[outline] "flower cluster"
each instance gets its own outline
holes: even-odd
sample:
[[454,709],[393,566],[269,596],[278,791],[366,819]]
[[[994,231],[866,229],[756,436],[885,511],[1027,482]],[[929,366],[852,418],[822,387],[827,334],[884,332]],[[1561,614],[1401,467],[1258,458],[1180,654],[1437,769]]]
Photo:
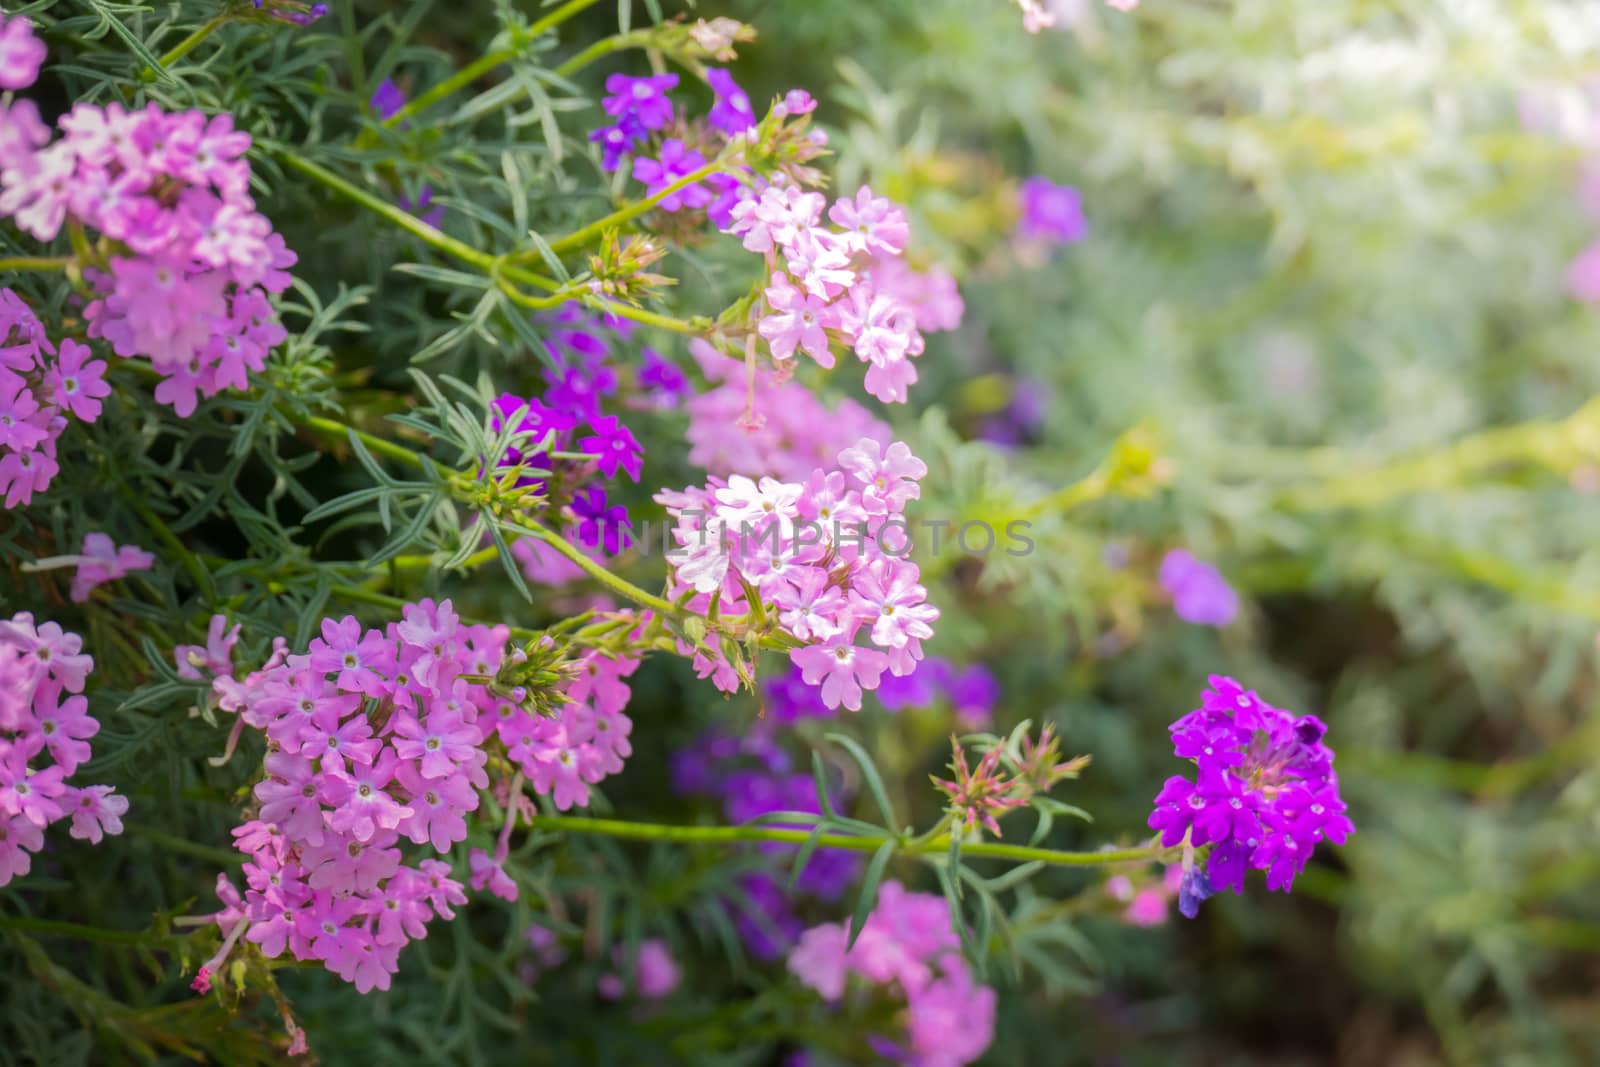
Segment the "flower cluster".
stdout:
[[[623,473],[636,483],[642,474],[643,447],[620,418],[605,411],[606,400],[620,395],[621,378],[608,361],[613,341],[627,341],[632,331],[629,322],[611,316],[599,322],[576,308],[567,308],[547,318],[549,363],[544,372],[546,387],[539,397],[524,399],[509,393],[499,396],[491,413],[491,428],[498,433],[509,422],[517,419],[518,443],[498,463],[505,468],[521,468],[520,484],[537,488],[547,509],[566,509],[582,548],[614,555],[631,543],[631,523],[623,506],[613,505],[598,478],[612,479]],[[577,576],[574,566],[526,538],[513,544],[513,552],[531,579],[555,583]],[[664,382],[674,369],[652,350],[644,349],[647,370]],[[590,457],[583,460],[553,460],[550,451],[575,451]],[[654,382],[640,383],[644,389],[660,389]]]
[[1148,825],[1161,833],[1162,845],[1211,846],[1205,867],[1189,870],[1179,907],[1190,918],[1206,895],[1224,888],[1242,891],[1247,867],[1266,871],[1268,888],[1288,891],[1322,840],[1343,844],[1354,829],[1339,791],[1332,750],[1322,742],[1327,728],[1319,719],[1275,708],[1231,678],[1212,675],[1199,707],[1171,726],[1175,755],[1196,762],[1197,781],[1171,776],[1157,797]]
[[1179,617],[1188,622],[1216,627],[1226,627],[1236,618],[1239,607],[1238,595],[1214,567],[1196,558],[1185,549],[1174,548],[1165,555],[1160,566],[1159,582],[1172,598],[1174,610]]
[[0,288],[0,489],[7,509],[28,505],[34,494],[45,490],[59,471],[56,443],[73,417],[91,424],[99,418],[102,408],[101,399],[110,394],[110,386],[104,381],[105,361],[90,359],[90,348],[71,339],[62,339],[59,349],[46,338],[44,328],[30,308],[10,288]]
[[[775,811],[821,814],[813,775],[795,771],[788,754],[775,737],[769,720],[764,720],[736,736],[715,730],[674,753],[671,766],[674,790],[681,794],[713,797],[720,801],[728,822],[742,825]],[[774,841],[760,845],[763,854],[785,858],[784,866],[775,871],[752,871],[738,881],[746,901],[730,905],[735,927],[748,950],[759,960],[777,959],[796,941],[803,927],[785,885],[787,860],[798,847]],[[860,857],[847,852],[814,851],[793,883],[796,892],[827,901],[839,900],[860,871]],[[843,808],[847,795],[830,788],[829,803],[837,810]]]
[[[804,644],[789,653],[808,683],[819,684],[824,705],[860,710],[863,690],[876,689],[884,673],[907,675],[922,657],[921,642],[931,636],[939,611],[927,602],[918,567],[905,556],[910,546],[903,508],[920,494],[919,480],[928,470],[901,441],[886,447],[867,437],[839,453],[837,470],[816,469],[805,483],[743,477],[710,480],[705,487],[656,495],[676,524],[669,587],[687,598],[688,610],[705,614],[716,596],[723,615],[772,611],[781,630]],[[683,654],[692,655],[698,672],[729,693],[739,688],[738,672],[717,647],[680,643]],[[865,629],[873,647],[855,644],[857,634]]]
[[82,639],[51,622],[36,624],[32,615],[22,611],[0,625],[0,887],[31,870],[31,854],[44,848],[43,831],[54,822],[71,817],[70,836],[98,844],[106,834],[119,835],[129,802],[106,785],[72,786],[65,781],[92,755],[88,742],[99,730],[99,722],[89,714],[83,691],[94,660],[82,651]]
[[170,114],[153,104],[131,113],[115,102],[102,106],[80,102],[58,121],[60,136],[54,140],[31,102],[13,102],[0,116],[0,214],[40,241],[52,241],[67,222],[98,232],[105,240],[84,272],[97,294],[85,310],[90,336],[105,338],[120,357],[146,357],[163,378],[155,397],[187,417],[201,397],[247,387],[249,373],[263,370],[268,351],[287,336],[267,295],[285,290],[296,258],[250,198],[249,135],[234,128],[230,115],[208,116],[198,111]]
[[[613,123],[594,130],[589,136],[602,150],[602,167],[617,171],[631,157],[631,177],[645,185],[648,196],[657,196],[705,167],[732,143],[755,130],[758,121],[748,97],[725,68],[707,67],[704,75],[714,94],[714,105],[702,120],[677,115],[670,93],[680,84],[677,74],[667,73],[642,77],[613,74],[606,79],[603,106]],[[668,194],[656,206],[669,214],[688,209],[704,209],[716,226],[727,226],[733,206],[746,195],[744,183],[731,172],[715,171]],[[806,94],[791,94],[800,115],[814,108]],[[740,164],[737,169],[747,176],[749,168]]]
[[[834,344],[849,348],[866,367],[865,390],[883,402],[904,402],[917,373],[911,361],[925,350],[923,329],[948,328],[959,322],[961,311],[953,285],[924,281],[899,262],[910,236],[904,211],[866,186],[828,206],[822,194],[787,185],[770,185],[756,197],[735,204],[727,231],[740,236],[745,249],[765,255],[770,271],[756,327],[780,373],[789,373],[795,352],[802,351],[825,369],[835,366]],[[825,207],[831,227],[822,223]]]
[[1103,885],[1105,896],[1115,906],[1118,918],[1126,924],[1141,927],[1152,927],[1162,925],[1167,921],[1171,903],[1179,897],[1185,874],[1182,864],[1167,864],[1156,877],[1143,870],[1131,874],[1117,874],[1107,878]]
[[17,90],[29,87],[36,81],[41,66],[46,56],[46,47],[34,34],[32,24],[26,17],[0,15],[0,90]]
[[[486,681],[527,658],[522,650],[506,655],[506,628],[462,624],[449,602],[421,601],[402,610],[402,621],[366,631],[355,618],[325,619],[305,654],[291,654],[281,638],[266,664],[240,682],[223,673],[213,682],[220,706],[267,736],[266,776],[253,788],[259,810],[234,832],[248,885],[243,896],[221,878],[223,948],[201,971],[195,986],[203,992],[240,932],[270,957],[289,951],[296,959],[318,961],[363,992],[387,988],[401,949],[467,898],[447,863],[431,857],[405,865],[401,839],[445,855],[468,836],[466,817],[478,809],[492,739],[539,794],[549,794],[562,810],[588,800],[588,786],[621,769],[631,728],[622,710],[630,694],[622,679],[634,665],[592,655],[579,662],[557,715],[531,715],[529,695],[518,686],[503,693]],[[473,884],[513,898],[516,889],[500,868],[504,855],[489,860],[473,850]]]
[[833,922],[808,929],[786,961],[790,972],[832,1004],[843,1001],[853,978],[869,990],[882,990],[904,1004],[905,1034],[872,1036],[873,1049],[884,1061],[914,1063],[922,1067],[960,1067],[976,1060],[994,1039],[996,993],[974,979],[960,952],[960,941],[951,924],[950,910],[942,897],[908,891],[892,880],[881,885],[876,906],[851,947],[847,925]]
[[688,345],[713,387],[689,400],[685,406],[690,419],[686,435],[690,447],[689,460],[713,475],[771,476],[783,480],[804,481],[817,466],[830,463],[839,452],[861,438],[888,439],[889,427],[856,402],[845,397],[831,410],[813,392],[763,369],[748,383],[742,365],[717,353],[704,340],[696,339]]

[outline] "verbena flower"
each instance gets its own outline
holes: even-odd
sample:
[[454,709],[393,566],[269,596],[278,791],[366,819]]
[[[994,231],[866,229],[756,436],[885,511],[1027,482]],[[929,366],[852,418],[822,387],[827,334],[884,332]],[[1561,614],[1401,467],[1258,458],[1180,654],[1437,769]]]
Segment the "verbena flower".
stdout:
[[59,136],[53,143],[37,123],[37,112],[11,109],[2,125],[25,124],[0,153],[0,214],[40,241],[52,241],[68,220],[103,235],[111,244],[101,263],[86,265],[84,275],[97,294],[84,310],[91,337],[105,338],[120,357],[146,357],[163,378],[154,396],[187,417],[200,398],[248,386],[248,375],[263,370],[268,352],[286,337],[267,294],[282,292],[291,281],[285,270],[297,261],[250,198],[249,135],[234,128],[230,115],[207,116],[199,111],[168,113],[153,103],[131,113],[115,102],[102,106],[79,102],[58,122]]
[[1266,870],[1268,888],[1289,890],[1320,842],[1343,844],[1354,829],[1339,791],[1332,750],[1322,742],[1326,729],[1320,720],[1275,708],[1230,678],[1212,675],[1201,705],[1171,726],[1175,755],[1194,761],[1198,772],[1194,781],[1176,775],[1166,780],[1148,822],[1166,845],[1210,846],[1203,869],[1198,867],[1185,886],[1184,910],[1187,915],[1210,893],[1224,888],[1242,891],[1246,869]]
[[106,785],[74,786],[66,781],[93,755],[88,740],[97,734],[101,724],[90,715],[83,691],[94,660],[82,651],[82,639],[51,622],[36,624],[33,615],[21,611],[0,624],[0,887],[30,871],[32,854],[44,848],[44,831],[54,823],[70,818],[70,837],[95,843],[122,832],[128,801]]
[[[272,742],[263,777],[252,789],[259,808],[235,833],[247,883],[238,911],[248,938],[268,955],[318,961],[363,992],[387,988],[405,943],[423,937],[433,917],[449,918],[465,896],[445,863],[423,857],[408,864],[403,840],[445,856],[468,836],[467,818],[478,810],[491,750],[516,767],[532,788],[563,810],[588,801],[588,787],[621,770],[630,749],[626,678],[638,663],[588,652],[578,660],[553,715],[536,715],[488,685],[507,660],[507,628],[461,624],[450,602],[419,601],[402,609],[402,618],[381,630],[363,628],[355,618],[326,619],[305,654],[292,654],[281,641],[267,663],[241,681],[220,672],[213,683],[219,705]],[[504,857],[471,850],[471,885],[514,900],[518,889],[504,868]],[[231,639],[219,634],[215,660],[225,659]]]
[[32,23],[25,17],[18,15],[9,16],[0,12],[0,90],[18,90],[33,86],[47,53],[44,43],[35,36]]

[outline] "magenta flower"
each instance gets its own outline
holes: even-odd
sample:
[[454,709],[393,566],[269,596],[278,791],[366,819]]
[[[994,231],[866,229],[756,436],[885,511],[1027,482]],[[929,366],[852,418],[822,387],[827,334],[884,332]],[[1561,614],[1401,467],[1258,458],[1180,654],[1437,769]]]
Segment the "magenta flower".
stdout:
[[594,461],[599,471],[607,477],[615,477],[619,469],[626,471],[633,481],[638,482],[642,472],[642,447],[629,429],[614,416],[602,416],[590,421],[591,435],[578,439],[579,450],[596,457]]
[[615,118],[632,117],[647,130],[660,130],[673,121],[673,106],[668,93],[678,85],[678,76],[672,73],[642,77],[633,77],[618,73],[608,76],[605,83],[607,95],[601,102],[605,112]]
[[714,92],[716,101],[707,116],[707,120],[713,127],[731,135],[740,134],[756,125],[757,121],[748,96],[738,85],[728,70],[707,66],[705,73],[707,82]]
[[807,684],[820,685],[823,701],[833,708],[842,705],[852,711],[860,711],[863,689],[875,688],[888,663],[884,654],[873,649],[855,646],[853,626],[823,643],[794,650],[790,657],[802,671],[802,675]]
[[834,358],[826,330],[831,318],[826,302],[795,287],[784,273],[773,276],[771,285],[764,292],[771,313],[760,318],[757,331],[768,341],[773,358],[781,361],[792,358],[797,347],[803,350],[825,368],[834,367]]
[[23,16],[10,16],[0,13],[0,90],[22,90],[34,84],[46,55],[46,46],[34,34],[32,23]]
[[1228,625],[1236,618],[1239,607],[1239,597],[1215,568],[1197,559],[1185,549],[1176,548],[1169,551],[1163,559],[1159,575],[1160,583],[1172,597],[1175,611],[1184,621],[1221,628]]
[[102,360],[89,360],[90,348],[65,337],[61,342],[57,361],[46,374],[45,380],[51,392],[53,402],[84,422],[94,423],[103,409],[100,400],[110,394],[112,388],[103,380],[107,364]]
[[[632,176],[647,186],[647,194],[653,198],[706,164],[705,158],[698,152],[688,148],[682,140],[674,138],[662,142],[657,159],[643,157],[633,160]],[[675,212],[684,207],[695,208],[704,207],[712,201],[712,193],[703,184],[696,182],[674,192],[661,200],[657,206],[663,211]]]
[[902,254],[909,239],[909,227],[904,211],[888,199],[874,196],[869,186],[862,186],[852,199],[840,197],[829,210],[829,217],[842,231],[840,239],[850,252],[895,257]]
[[1083,212],[1080,195],[1074,187],[1057,185],[1042,177],[1034,176],[1023,181],[1019,187],[1019,206],[1021,214],[1018,230],[1021,237],[1065,244],[1081,241],[1088,234],[1088,224]]

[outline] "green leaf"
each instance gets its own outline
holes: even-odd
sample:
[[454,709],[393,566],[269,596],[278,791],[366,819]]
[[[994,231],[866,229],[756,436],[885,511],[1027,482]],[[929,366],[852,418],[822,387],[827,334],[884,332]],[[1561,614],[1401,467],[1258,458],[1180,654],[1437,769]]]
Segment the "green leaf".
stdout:
[[846,749],[860,767],[866,785],[879,809],[885,828],[894,834],[897,825],[887,791],[874,762],[861,745],[853,739],[843,734],[831,732],[824,735],[825,739]]
[[876,905],[878,889],[888,864],[896,850],[897,842],[887,839],[874,854],[866,870],[854,911],[847,944],[847,951],[854,945]]

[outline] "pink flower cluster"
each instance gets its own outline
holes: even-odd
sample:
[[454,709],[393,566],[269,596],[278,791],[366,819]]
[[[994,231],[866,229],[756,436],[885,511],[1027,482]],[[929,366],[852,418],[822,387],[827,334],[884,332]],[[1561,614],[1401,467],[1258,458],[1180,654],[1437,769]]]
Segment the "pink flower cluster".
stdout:
[[811,390],[767,372],[759,372],[753,383],[746,383],[742,365],[716,352],[706,341],[697,338],[688,345],[713,387],[687,401],[689,460],[714,475],[772,476],[782,480],[803,481],[819,465],[829,464],[841,449],[862,438],[888,439],[889,427],[857,402],[845,397],[832,411]]
[[848,948],[849,930],[844,923],[824,924],[806,931],[788,957],[788,970],[830,1003],[844,1000],[852,976],[868,987],[886,988],[904,1001],[906,1031],[900,1043],[882,1034],[873,1038],[874,1049],[887,1061],[913,1063],[921,1067],[961,1067],[976,1060],[993,1040],[997,997],[994,990],[975,981],[962,956],[947,904],[940,896],[910,892],[893,881],[882,884],[875,908],[853,946]]
[[[868,437],[837,454],[838,470],[815,469],[804,483],[744,477],[712,478],[705,487],[656,495],[674,522],[669,585],[674,593],[690,592],[689,610],[705,613],[715,595],[724,617],[761,608],[776,616],[781,630],[805,644],[789,654],[808,684],[819,685],[821,700],[830,708],[860,709],[863,690],[876,689],[886,669],[894,677],[909,674],[923,655],[921,642],[931,636],[939,611],[927,602],[917,565],[909,560],[910,535],[902,510],[921,494],[918,481],[928,470],[901,441],[886,448]],[[693,658],[697,671],[726,692],[738,689],[738,674],[717,649],[704,645],[679,650]],[[856,645],[856,635],[865,628],[872,646]],[[761,605],[747,603],[748,590],[759,596]]]
[[18,90],[33,85],[46,55],[46,47],[34,34],[31,22],[22,16],[10,16],[0,13],[0,90]]
[[925,284],[900,263],[910,233],[904,211],[864,186],[851,198],[841,198],[826,210],[834,229],[822,223],[826,198],[790,185],[769,185],[757,197],[735,204],[727,231],[740,236],[745,249],[765,255],[771,272],[757,328],[781,374],[789,371],[795,351],[803,351],[825,369],[835,366],[834,344],[848,346],[867,367],[865,388],[882,402],[904,402],[917,374],[911,360],[924,352],[923,329],[948,328],[960,320],[959,297],[945,275]]
[[[325,619],[306,654],[291,654],[280,638],[268,662],[241,682],[223,674],[213,682],[219,704],[268,736],[267,774],[253,789],[260,809],[234,832],[237,847],[248,856],[244,896],[221,878],[219,925],[230,936],[236,926],[267,955],[318,961],[363,992],[388,988],[401,949],[466,898],[448,863],[432,858],[404,864],[401,839],[443,855],[468,836],[466,817],[479,808],[479,790],[489,787],[487,745],[496,735],[539,793],[553,792],[560,808],[587,800],[587,785],[619,769],[629,751],[627,719],[620,712],[629,694],[619,677],[632,667],[597,658],[586,661],[567,691],[573,702],[552,718],[536,717],[480,681],[496,675],[506,657],[507,628],[462,624],[449,602],[406,605],[400,622],[365,631],[355,618]],[[231,935],[195,983],[202,992],[236,938]]]
[[36,626],[32,615],[22,611],[0,625],[0,887],[31,870],[31,854],[43,849],[45,827],[70,816],[70,836],[98,844],[106,834],[119,835],[129,802],[106,785],[72,786],[64,781],[92,756],[88,740],[99,731],[99,722],[89,715],[83,691],[94,660],[82,651],[81,638],[50,621]]
[[200,397],[248,387],[248,373],[263,370],[268,351],[287,336],[267,295],[285,290],[296,257],[249,197],[248,134],[234,129],[230,115],[209,117],[198,111],[169,114],[152,104],[130,113],[114,102],[102,107],[80,102],[58,122],[61,136],[55,140],[30,101],[19,101],[0,111],[0,214],[40,241],[52,241],[69,219],[114,242],[105,268],[84,271],[98,292],[85,311],[92,337],[104,337],[120,357],[147,357],[164,378],[155,397],[187,417]]
[[70,416],[92,424],[103,410],[100,399],[110,394],[110,387],[104,380],[105,361],[89,359],[90,348],[70,339],[62,339],[59,350],[49,340],[39,319],[11,288],[0,289],[0,487],[7,509],[28,505],[34,494],[45,490],[59,471],[55,443],[68,426]]

